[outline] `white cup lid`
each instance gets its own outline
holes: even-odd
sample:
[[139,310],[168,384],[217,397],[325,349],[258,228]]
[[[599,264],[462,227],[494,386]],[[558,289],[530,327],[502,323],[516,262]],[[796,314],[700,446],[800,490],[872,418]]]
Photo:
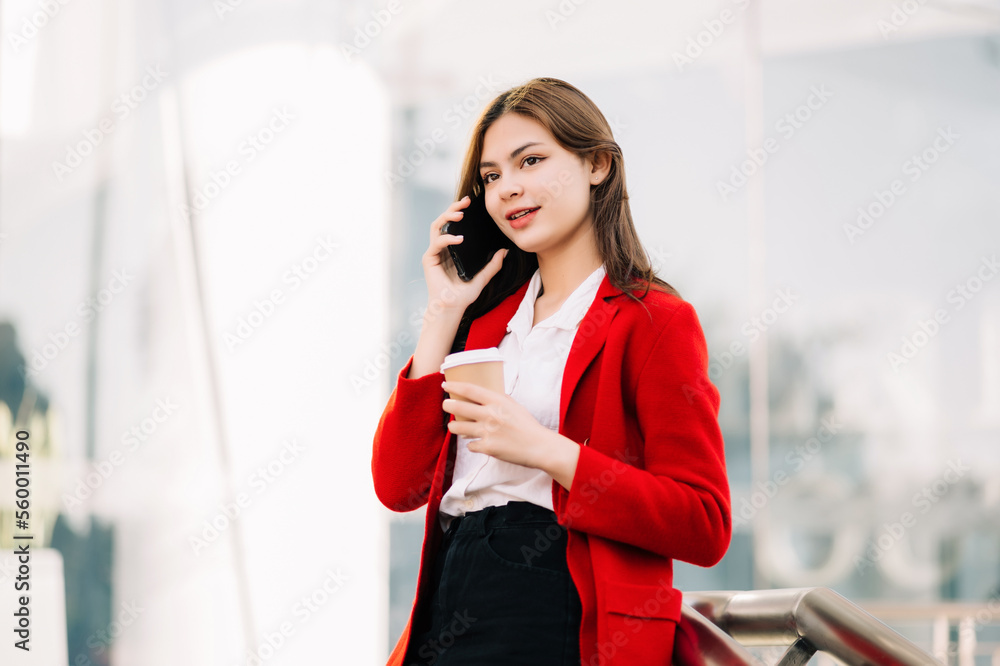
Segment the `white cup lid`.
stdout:
[[439,371],[443,372],[447,369],[460,365],[475,363],[486,362],[503,361],[503,357],[498,347],[490,347],[492,348],[469,350],[450,354],[446,356]]

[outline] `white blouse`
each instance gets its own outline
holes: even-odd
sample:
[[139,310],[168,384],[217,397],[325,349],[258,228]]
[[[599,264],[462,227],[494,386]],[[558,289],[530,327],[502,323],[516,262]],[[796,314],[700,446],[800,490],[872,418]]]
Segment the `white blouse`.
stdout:
[[[559,404],[563,374],[569,351],[579,325],[594,299],[606,273],[603,264],[586,278],[564,302],[558,311],[534,326],[534,303],[541,286],[540,272],[536,269],[518,309],[507,324],[507,332],[498,347],[504,359],[505,393],[522,405],[543,425],[556,432],[559,426]],[[456,458],[452,484],[442,498],[438,514],[442,528],[446,530],[453,517],[492,506],[500,506],[512,501],[528,501],[552,510],[552,477],[542,470],[506,462],[483,453],[468,450],[468,436],[458,436]]]

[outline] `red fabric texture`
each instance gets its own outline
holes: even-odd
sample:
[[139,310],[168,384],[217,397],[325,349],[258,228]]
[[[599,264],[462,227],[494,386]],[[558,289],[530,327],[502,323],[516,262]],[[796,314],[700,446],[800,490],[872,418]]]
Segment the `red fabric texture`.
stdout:
[[[650,289],[643,301],[648,311],[614,287],[606,275],[592,304],[581,323],[567,359],[561,390],[559,432],[582,446],[570,491],[553,481],[553,504],[559,523],[568,529],[567,555],[569,571],[580,595],[583,611],[580,634],[582,664],[589,666],[661,666],[671,663],[675,627],[680,618],[681,593],[673,587],[673,558],[706,567],[716,564],[727,551],[731,536],[731,507],[722,436],[718,423],[719,393],[708,377],[708,355],[704,334],[693,306],[676,296]],[[414,608],[386,666],[401,666],[417,607],[430,597],[429,580],[442,533],[437,515],[442,496],[451,483],[456,448],[441,405],[445,397],[440,372],[409,380],[412,355],[400,372],[374,436],[372,471],[376,496],[390,510],[403,513],[428,505]],[[466,349],[497,347],[528,287],[523,287],[471,324]]]

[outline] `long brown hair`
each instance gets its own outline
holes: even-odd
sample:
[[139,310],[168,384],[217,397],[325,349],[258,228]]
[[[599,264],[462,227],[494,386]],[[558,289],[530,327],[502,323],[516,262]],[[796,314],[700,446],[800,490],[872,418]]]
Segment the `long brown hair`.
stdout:
[[[611,157],[610,170],[606,178],[591,190],[591,209],[597,246],[610,283],[641,304],[650,287],[679,296],[674,288],[656,275],[633,224],[625,181],[624,160],[620,146],[616,143],[607,120],[592,100],[571,84],[556,78],[539,77],[503,92],[485,107],[474,126],[454,198],[483,194],[483,184],[479,169],[485,133],[496,120],[508,113],[517,113],[533,120],[545,127],[563,148],[585,159],[606,151]],[[521,250],[512,242],[507,242],[509,250],[501,268],[465,312],[452,351],[463,349],[469,326],[473,320],[492,309],[522,286],[538,268],[537,255]],[[632,292],[640,289],[643,293],[638,297]]]

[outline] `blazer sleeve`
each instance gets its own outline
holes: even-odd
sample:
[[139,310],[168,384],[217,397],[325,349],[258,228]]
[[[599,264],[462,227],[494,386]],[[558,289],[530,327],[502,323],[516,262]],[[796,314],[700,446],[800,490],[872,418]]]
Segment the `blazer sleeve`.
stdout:
[[581,446],[576,471],[559,520],[564,524],[594,535],[627,543],[667,557],[707,567],[716,564],[724,556],[731,539],[730,491],[725,466],[724,444],[717,418],[720,404],[719,392],[709,379],[707,345],[693,306],[682,300],[654,343],[638,377],[634,405],[642,440],[644,468],[640,469],[587,446]]
[[371,466],[375,492],[381,503],[391,510],[399,512],[412,511],[424,505],[428,499],[434,472],[442,444],[448,431],[442,404],[445,394],[441,384],[444,380],[444,373],[436,372],[417,378],[406,378],[414,360],[412,354],[397,376],[396,384],[381,417],[375,433]]

